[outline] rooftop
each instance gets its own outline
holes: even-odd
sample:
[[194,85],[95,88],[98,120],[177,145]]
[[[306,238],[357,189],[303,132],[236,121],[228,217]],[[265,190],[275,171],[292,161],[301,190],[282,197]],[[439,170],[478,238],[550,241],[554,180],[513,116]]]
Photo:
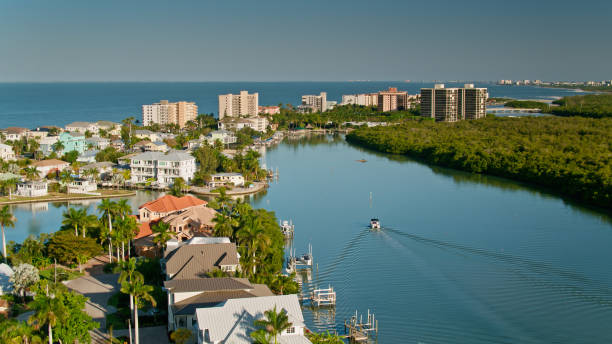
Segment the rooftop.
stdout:
[[168,274],[173,276],[172,279],[194,279],[206,277],[206,273],[219,268],[223,265],[239,265],[239,259],[235,243],[222,243],[220,244],[198,244],[181,246],[167,255],[166,270]]
[[203,278],[181,279],[164,281],[164,287],[174,292],[208,292],[234,290],[246,290],[253,289],[253,287],[249,281],[245,278],[222,277],[220,278]]
[[60,165],[69,165],[69,163],[61,160],[55,159],[49,159],[47,160],[43,160],[32,163],[32,166],[39,167],[44,167]]
[[213,291],[206,291],[176,303],[172,306],[176,315],[185,314],[194,314],[198,308],[217,306],[230,299],[270,296],[274,295],[266,285],[262,284],[252,284],[250,289],[236,289]]
[[190,154],[184,151],[171,151],[167,153],[159,152],[148,152],[142,153],[132,157],[132,160],[148,160],[171,161],[178,161],[195,160],[195,158]]
[[145,203],[139,207],[139,209],[144,208],[154,212],[163,213],[168,213],[177,211],[196,206],[206,205],[208,203],[205,201],[189,195],[184,196],[179,198],[171,195],[166,195],[153,201]]

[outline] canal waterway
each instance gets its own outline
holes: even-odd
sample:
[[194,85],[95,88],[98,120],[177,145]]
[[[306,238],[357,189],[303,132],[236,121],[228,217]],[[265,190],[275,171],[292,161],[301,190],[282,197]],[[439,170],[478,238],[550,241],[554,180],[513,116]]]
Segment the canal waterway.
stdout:
[[[608,265],[612,259],[612,219],[604,213],[567,203],[559,197],[507,180],[428,166],[403,157],[375,153],[347,144],[342,136],[315,136],[289,140],[268,150],[264,159],[268,167],[279,171],[279,177],[266,192],[252,197],[253,205],[274,211],[279,219],[291,219],[296,226],[294,244],[297,254],[306,252],[308,244],[312,244],[315,266],[303,288],[334,286],[339,301],[335,309],[316,311],[306,307],[304,313],[308,326],[313,329],[343,331],[343,321],[357,310],[361,313],[374,312],[379,322],[379,343],[603,343],[612,341],[612,272]],[[20,241],[28,235],[56,231],[67,203],[15,205],[16,228],[7,229],[7,239]],[[140,192],[130,199],[133,209],[159,194]],[[383,228],[379,233],[367,230],[370,217],[380,217]],[[79,205],[94,209],[98,200]]]

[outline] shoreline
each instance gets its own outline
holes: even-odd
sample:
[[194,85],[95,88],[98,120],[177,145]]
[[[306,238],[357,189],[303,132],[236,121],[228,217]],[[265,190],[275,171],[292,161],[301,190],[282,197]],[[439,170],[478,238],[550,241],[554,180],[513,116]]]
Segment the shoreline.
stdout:
[[128,192],[115,193],[104,195],[94,195],[72,194],[76,196],[59,196],[51,197],[45,196],[38,198],[16,200],[4,201],[0,202],[0,205],[23,204],[31,203],[54,202],[62,202],[76,200],[80,200],[101,199],[123,197],[128,197],[136,195],[136,191],[130,191]]
[[[239,188],[239,190],[227,190],[226,193],[227,196],[237,196],[255,194],[268,188],[268,182],[256,182],[252,184],[257,186],[250,188]],[[212,192],[211,188],[199,187],[191,186],[188,191],[189,193],[197,195],[206,196],[217,196],[221,194],[218,192]]]

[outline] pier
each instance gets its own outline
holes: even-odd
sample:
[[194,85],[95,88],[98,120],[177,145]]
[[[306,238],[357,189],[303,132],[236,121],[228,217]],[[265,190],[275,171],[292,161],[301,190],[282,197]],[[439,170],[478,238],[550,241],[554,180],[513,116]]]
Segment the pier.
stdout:
[[377,339],[378,333],[378,322],[375,318],[374,314],[368,310],[366,322],[364,324],[362,315],[358,315],[357,310],[355,313],[350,319],[345,321],[344,325],[345,329],[345,333],[351,341],[358,342],[366,342],[371,339]]
[[336,293],[330,285],[327,289],[316,289],[312,291],[310,299],[312,304],[318,307],[323,306],[335,306],[336,302]]
[[286,220],[279,223],[279,225],[282,233],[285,237],[289,239],[293,238],[294,234],[294,226],[291,220],[287,221]]

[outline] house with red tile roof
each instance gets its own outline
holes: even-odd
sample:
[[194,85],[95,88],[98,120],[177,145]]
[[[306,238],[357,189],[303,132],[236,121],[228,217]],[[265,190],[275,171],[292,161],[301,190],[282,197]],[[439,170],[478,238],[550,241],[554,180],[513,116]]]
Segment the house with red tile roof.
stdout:
[[139,222],[146,222],[155,221],[172,214],[190,209],[194,207],[206,207],[207,202],[192,196],[188,195],[179,198],[171,195],[166,195],[162,197],[144,204],[139,207]]

